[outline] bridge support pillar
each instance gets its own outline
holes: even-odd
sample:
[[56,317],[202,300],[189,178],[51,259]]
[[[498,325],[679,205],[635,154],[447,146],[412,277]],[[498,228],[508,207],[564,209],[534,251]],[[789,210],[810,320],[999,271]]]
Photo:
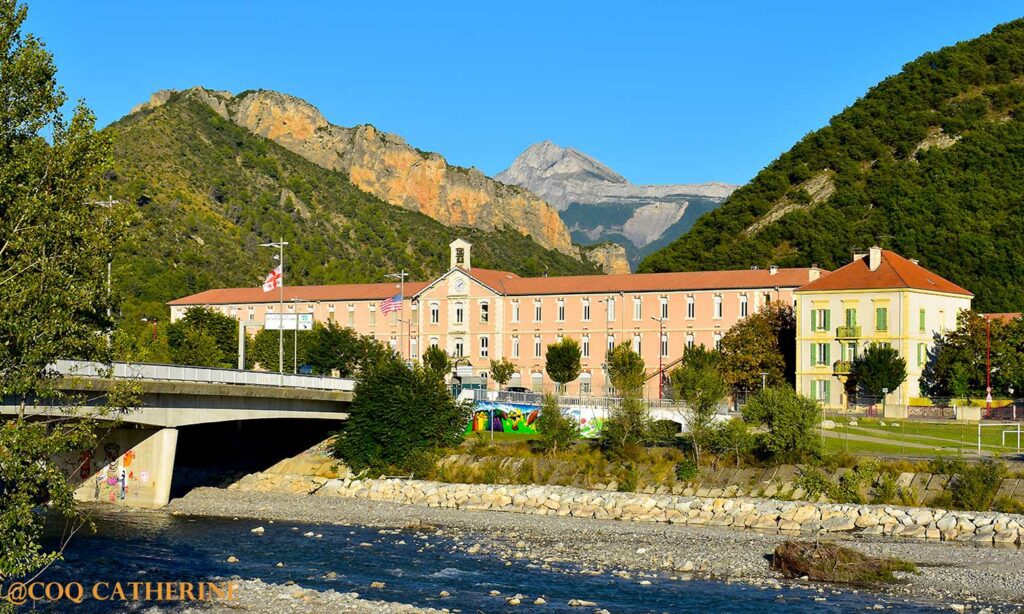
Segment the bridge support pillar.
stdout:
[[95,449],[82,451],[77,461],[78,474],[71,477],[80,484],[74,493],[78,501],[94,501],[141,508],[160,508],[169,502],[178,433],[176,428],[117,428],[102,438]]

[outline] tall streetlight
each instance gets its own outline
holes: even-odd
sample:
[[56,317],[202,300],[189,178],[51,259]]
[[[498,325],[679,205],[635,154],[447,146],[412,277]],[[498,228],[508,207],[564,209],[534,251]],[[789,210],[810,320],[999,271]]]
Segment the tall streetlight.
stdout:
[[283,359],[283,331],[284,321],[283,314],[284,274],[285,270],[284,257],[284,247],[290,244],[281,238],[279,242],[271,242],[259,244],[262,247],[270,247],[278,249],[278,254],[274,256],[279,262],[281,272],[279,286],[279,364],[280,382],[282,386],[284,382]]
[[659,343],[658,347],[659,363],[659,400],[663,400],[663,394],[665,382],[663,366],[663,357],[662,344],[665,343],[664,326],[664,317],[650,317],[650,319],[659,323]]
[[[409,274],[403,270],[397,273],[390,273],[385,275],[385,277],[399,280],[399,297],[400,295],[399,311],[403,311],[402,316],[404,316],[404,303],[405,299],[404,290],[404,281]],[[400,341],[404,336],[404,326],[405,322],[400,315],[397,319],[400,329],[399,333]],[[399,351],[403,356],[406,354],[404,347]],[[403,345],[401,341],[399,345]]]

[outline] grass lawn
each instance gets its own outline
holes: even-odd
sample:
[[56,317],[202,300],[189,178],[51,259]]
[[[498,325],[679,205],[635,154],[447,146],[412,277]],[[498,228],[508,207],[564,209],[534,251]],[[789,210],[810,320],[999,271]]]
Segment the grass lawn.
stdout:
[[898,456],[931,457],[951,455],[956,455],[955,451],[947,449],[901,447],[898,441],[893,444],[886,444],[826,437],[824,441],[824,449],[828,452],[848,452],[852,454]]
[[[876,419],[860,419],[856,427],[849,426],[847,419],[839,419],[834,432],[867,437],[882,438],[890,441],[898,450],[900,441],[922,445],[970,450],[977,450],[978,427],[976,423],[905,421],[897,421],[898,426],[892,426],[890,422]],[[1016,435],[1007,435],[1005,448],[1001,443],[1002,430],[1014,430],[1014,426],[982,426],[982,450],[995,453],[1016,453]],[[928,453],[924,448],[906,448],[907,453]],[[859,444],[878,445],[865,442]]]

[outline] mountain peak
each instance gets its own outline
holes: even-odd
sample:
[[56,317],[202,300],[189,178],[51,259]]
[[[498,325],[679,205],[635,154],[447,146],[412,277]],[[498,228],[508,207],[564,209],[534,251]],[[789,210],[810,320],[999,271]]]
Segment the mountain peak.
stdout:
[[628,184],[627,180],[599,161],[576,149],[559,146],[548,139],[530,146],[514,160],[510,167],[495,176],[499,181],[519,185],[533,184],[539,180],[555,179]]

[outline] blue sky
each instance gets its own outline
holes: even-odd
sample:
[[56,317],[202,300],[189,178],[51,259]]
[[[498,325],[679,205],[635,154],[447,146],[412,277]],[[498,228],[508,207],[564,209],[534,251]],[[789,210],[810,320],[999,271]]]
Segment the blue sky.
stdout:
[[980,0],[825,2],[504,2],[245,2],[177,0],[173,2],[37,0],[29,3],[28,30],[41,36],[55,56],[61,81],[71,98],[85,98],[104,125],[119,118],[157,89],[202,85],[235,92],[258,88],[279,90],[310,100],[336,125],[367,123],[400,135],[417,148],[441,152],[450,162],[495,174],[531,143],[546,139],[586,151],[636,183],[723,181],[742,184],[807,132],[820,127],[869,88],[923,52],[974,37],[1024,13],[1014,2]]

